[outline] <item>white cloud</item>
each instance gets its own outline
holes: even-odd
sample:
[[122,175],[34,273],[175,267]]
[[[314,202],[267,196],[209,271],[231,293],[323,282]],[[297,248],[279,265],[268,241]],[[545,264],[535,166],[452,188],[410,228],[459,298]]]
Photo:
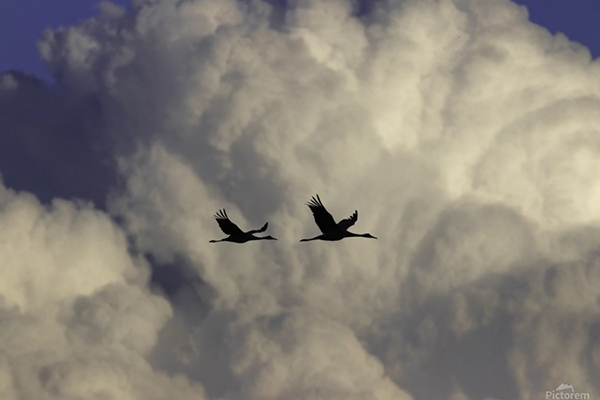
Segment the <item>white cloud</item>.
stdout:
[[147,358],[154,347],[160,330],[171,314],[171,308],[163,298],[150,293],[147,287],[148,271],[146,264],[128,253],[125,235],[106,215],[86,204],[56,199],[50,206],[43,206],[33,195],[15,192],[0,185],[0,252],[2,259],[0,270],[0,316],[3,328],[0,333],[0,393],[7,399],[63,399],[100,398],[115,399],[164,398],[167,394],[182,398],[202,398],[202,388],[181,377],[171,377],[164,373],[154,371]]
[[[600,66],[585,49],[528,22],[525,10],[508,1],[380,1],[367,15],[356,16],[349,1],[293,1],[284,10],[260,1],[135,1],[132,10],[45,34],[39,48],[69,93],[93,95],[101,105],[103,130],[117,151],[122,184],[111,194],[109,211],[122,221],[136,251],[147,253],[164,268],[183,269],[200,281],[168,296],[176,312],[172,319],[165,301],[148,293],[145,280],[130,275],[143,269],[128,255],[123,235],[101,212],[58,200],[49,212],[26,195],[4,213],[7,227],[27,238],[38,251],[33,262],[66,265],[82,259],[95,273],[66,270],[63,280],[50,287],[32,269],[6,283],[9,304],[31,307],[61,306],[46,340],[92,349],[75,364],[66,356],[51,356],[52,371],[44,374],[47,387],[62,395],[80,396],[96,383],[79,378],[94,371],[101,382],[115,382],[112,397],[196,391],[201,384],[210,398],[243,399],[431,399],[534,398],[564,382],[598,396],[600,270],[597,260],[600,183],[595,177],[599,156]],[[302,204],[317,192],[338,220],[360,210],[355,231],[373,233],[379,240],[348,239],[338,243],[297,243],[318,232],[309,210]],[[207,243],[222,235],[211,215],[222,207],[243,230],[269,222],[269,232],[280,241],[239,246]],[[53,241],[71,237],[91,245],[62,253]],[[8,382],[19,370],[4,360],[0,382]],[[33,237],[31,227],[40,220],[50,225]],[[15,330],[26,323],[13,309]],[[130,362],[137,373],[123,374]],[[65,337],[51,332],[65,326]],[[142,383],[152,378],[151,393]],[[169,380],[167,373],[187,376]],[[6,384],[6,394],[19,389]],[[194,315],[195,304],[205,305]]]
[[41,205],[34,196],[26,193],[19,194],[2,186],[0,191],[2,210],[0,217],[1,250],[3,255],[1,290],[7,306],[15,306],[24,312],[41,310],[51,304],[57,304],[66,299],[89,295],[99,288],[125,279],[138,283],[143,280],[144,269],[134,268],[134,263],[128,254],[124,234],[104,215],[85,204],[79,204],[57,199],[48,208]]

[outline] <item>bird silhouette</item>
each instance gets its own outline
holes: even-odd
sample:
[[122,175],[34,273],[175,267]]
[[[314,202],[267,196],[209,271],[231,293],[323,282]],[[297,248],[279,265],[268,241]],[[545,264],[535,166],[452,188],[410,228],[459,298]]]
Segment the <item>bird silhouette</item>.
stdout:
[[229,236],[220,240],[210,240],[209,243],[223,242],[244,243],[255,240],[278,240],[271,236],[258,237],[254,236],[254,233],[258,233],[266,231],[268,224],[267,222],[262,228],[255,230],[251,230],[247,232],[243,232],[239,227],[230,220],[226,213],[225,209],[218,211],[214,216],[222,231]]
[[357,234],[346,230],[353,225],[354,225],[358,218],[358,212],[356,211],[349,217],[340,221],[336,224],[331,214],[326,210],[317,193],[316,197],[312,197],[311,201],[307,202],[306,204],[312,212],[317,225],[324,234],[311,238],[299,240],[302,242],[316,240],[337,241],[347,237],[361,237],[377,239],[377,238],[368,233],[362,234]]

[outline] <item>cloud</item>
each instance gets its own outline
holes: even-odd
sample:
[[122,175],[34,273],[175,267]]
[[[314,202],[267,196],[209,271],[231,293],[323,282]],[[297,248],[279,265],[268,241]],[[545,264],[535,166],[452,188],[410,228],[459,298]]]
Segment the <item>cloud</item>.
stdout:
[[[137,1],[124,13],[104,2],[105,15],[71,27],[46,32],[38,47],[69,98],[94,98],[99,111],[96,138],[107,143],[118,178],[106,192],[108,212],[120,228],[103,212],[60,199],[44,210],[32,196],[18,195],[20,206],[6,206],[5,219],[22,218],[8,227],[28,237],[40,212],[56,232],[47,237],[82,241],[81,254],[55,252],[52,240],[35,242],[37,258],[63,266],[77,258],[97,274],[67,270],[53,286],[34,269],[21,268],[26,284],[8,297],[11,325],[19,333],[28,322],[27,313],[9,306],[56,304],[57,316],[50,325],[71,351],[49,356],[50,371],[36,365],[39,385],[57,396],[79,396],[104,382],[113,382],[106,396],[136,398],[202,396],[217,399],[469,399],[534,398],[564,382],[597,397],[600,347],[600,268],[598,262],[600,185],[593,174],[598,168],[599,67],[585,48],[528,22],[526,10],[508,1],[382,1],[359,5],[344,1],[290,1],[285,7],[265,1]],[[355,231],[373,233],[379,241],[349,239],[335,243],[297,243],[319,231],[303,203],[317,192],[337,220],[359,210]],[[269,232],[280,241],[240,246],[207,243],[222,235],[211,216],[222,207],[243,230],[269,222]],[[23,81],[13,74],[1,80],[5,93],[17,91]],[[8,360],[2,376],[22,376]],[[151,260],[153,277],[143,276],[145,259]],[[117,248],[115,262],[106,257]]]
[[15,192],[0,185],[0,251],[2,255],[0,316],[2,320],[0,371],[1,376],[0,393],[7,399],[141,398],[164,398],[165,390],[182,398],[202,398],[202,389],[185,379],[154,371],[146,358],[155,345],[161,328],[171,316],[171,308],[166,301],[148,290],[148,268],[143,260],[128,253],[125,235],[106,215],[87,204],[56,200],[49,206],[44,206],[31,194]]

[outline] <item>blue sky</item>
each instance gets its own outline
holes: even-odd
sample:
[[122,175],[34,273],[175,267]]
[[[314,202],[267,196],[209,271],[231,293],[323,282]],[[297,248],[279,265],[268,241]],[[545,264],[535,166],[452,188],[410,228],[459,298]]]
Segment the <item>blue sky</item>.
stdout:
[[[96,0],[4,0],[4,11],[0,16],[0,70],[17,69],[34,73],[50,80],[50,76],[37,54],[36,42],[44,28],[73,25],[78,21],[92,16],[98,12]],[[517,0],[517,3],[527,6],[530,12],[530,20],[545,27],[554,33],[563,31],[570,39],[588,46],[594,59],[600,56],[600,30],[597,25],[600,18],[600,1],[540,0]],[[116,0],[112,2],[125,6],[130,4],[130,0]]]
[[[37,53],[36,43],[44,29],[76,24],[80,20],[88,18],[98,13],[97,0],[5,0],[3,4],[3,11],[0,15],[0,71],[11,69],[17,69],[22,70],[40,75],[47,79],[50,77]],[[124,5],[130,4],[130,0],[117,0],[112,3]]]

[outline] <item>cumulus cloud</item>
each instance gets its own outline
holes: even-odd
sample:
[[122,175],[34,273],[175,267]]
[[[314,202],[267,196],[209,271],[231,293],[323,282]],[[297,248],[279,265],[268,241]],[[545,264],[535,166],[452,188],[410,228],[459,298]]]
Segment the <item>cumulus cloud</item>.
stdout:
[[3,328],[1,334],[1,375],[0,392],[5,399],[166,398],[167,393],[174,393],[179,398],[202,398],[202,388],[183,378],[155,371],[147,359],[157,341],[160,330],[171,315],[171,307],[163,298],[151,293],[148,288],[148,268],[143,259],[129,255],[125,234],[108,216],[86,204],[57,200],[44,207],[32,194],[20,193],[0,186],[0,215],[1,293],[0,312]]
[[[600,67],[585,48],[528,22],[526,9],[504,0],[379,1],[358,4],[341,0],[272,2],[136,0],[128,12],[103,1],[103,15],[75,26],[46,32],[38,47],[68,97],[93,99],[99,110],[97,134],[110,150],[118,178],[106,192],[109,216],[86,205],[59,200],[44,209],[34,197],[5,190],[4,224],[17,244],[4,248],[22,268],[6,279],[6,317],[18,340],[27,329],[45,326],[49,334],[33,340],[43,357],[16,354],[2,360],[2,383],[35,380],[38,390],[57,396],[85,397],[92,390],[111,398],[199,398],[226,399],[535,399],[565,381],[578,391],[600,396],[600,278],[599,249],[600,185],[595,176],[599,165]],[[338,220],[360,210],[355,230],[374,234],[379,240],[348,239],[337,243],[297,243],[318,231],[304,202],[318,192],[327,208]],[[222,207],[240,227],[259,226],[269,220],[269,232],[280,241],[239,246],[207,243],[222,235],[211,216]],[[13,74],[2,77],[2,93],[19,91],[20,80]],[[18,393],[21,387],[5,384],[5,393]],[[36,248],[32,259],[19,246]],[[146,260],[152,263],[152,277],[145,275]]]

